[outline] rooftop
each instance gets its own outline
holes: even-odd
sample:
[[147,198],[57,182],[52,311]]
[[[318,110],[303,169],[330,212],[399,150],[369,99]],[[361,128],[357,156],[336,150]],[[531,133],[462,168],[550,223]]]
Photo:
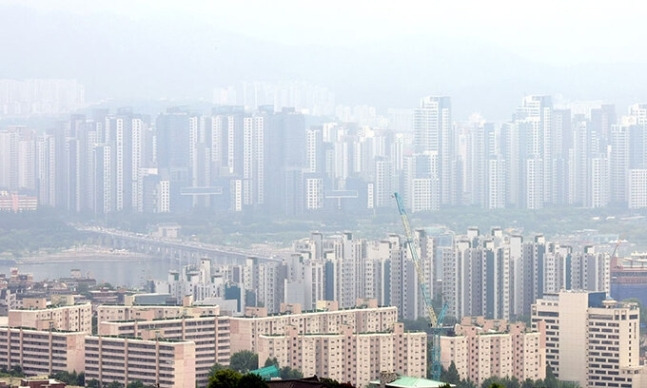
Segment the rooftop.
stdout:
[[[406,376],[399,376],[395,381],[386,384],[386,387],[399,388],[417,387],[420,388],[436,388],[444,386],[448,384],[443,382],[421,378]],[[379,386],[380,380],[370,381],[370,384]]]

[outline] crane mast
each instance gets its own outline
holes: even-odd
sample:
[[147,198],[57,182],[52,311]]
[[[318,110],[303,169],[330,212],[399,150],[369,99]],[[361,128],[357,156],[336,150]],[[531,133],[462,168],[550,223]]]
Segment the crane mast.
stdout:
[[441,370],[440,355],[440,341],[441,327],[449,305],[444,304],[438,316],[437,316],[433,306],[432,299],[424,275],[424,271],[418,253],[418,245],[412,231],[407,213],[401,198],[397,192],[392,195],[396,201],[398,209],[405,232],[405,244],[407,245],[413,261],[420,289],[423,295],[425,307],[432,329],[433,338],[431,358],[432,368],[432,379],[439,381]]

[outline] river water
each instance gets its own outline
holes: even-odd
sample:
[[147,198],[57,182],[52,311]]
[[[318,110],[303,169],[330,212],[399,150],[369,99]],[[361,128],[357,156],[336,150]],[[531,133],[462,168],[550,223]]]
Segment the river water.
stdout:
[[144,285],[148,280],[159,279],[166,279],[170,269],[178,270],[181,266],[189,263],[179,263],[173,260],[154,258],[136,255],[125,254],[109,255],[103,254],[76,256],[72,254],[67,257],[58,256],[54,257],[47,256],[31,258],[16,262],[4,261],[0,262],[0,272],[9,276],[11,268],[18,268],[19,273],[32,273],[35,281],[57,279],[63,277],[70,277],[72,268],[80,270],[83,277],[95,278],[98,283],[107,282],[116,286],[139,287]]

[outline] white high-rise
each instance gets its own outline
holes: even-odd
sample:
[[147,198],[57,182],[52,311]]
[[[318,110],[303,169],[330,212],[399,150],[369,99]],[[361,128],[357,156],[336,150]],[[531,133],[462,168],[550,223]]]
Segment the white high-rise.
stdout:
[[558,380],[578,382],[580,386],[589,388],[604,387],[637,388],[647,385],[647,368],[640,364],[639,349],[639,310],[636,304],[622,303],[606,299],[606,292],[562,291],[558,293],[544,295],[532,307],[532,323],[535,328],[542,320],[546,326],[546,360]]

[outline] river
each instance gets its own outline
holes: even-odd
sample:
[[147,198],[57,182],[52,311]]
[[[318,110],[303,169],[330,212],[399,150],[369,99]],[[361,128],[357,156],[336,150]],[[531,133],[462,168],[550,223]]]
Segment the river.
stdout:
[[31,273],[35,281],[39,281],[64,277],[70,277],[71,270],[76,269],[80,270],[83,277],[95,278],[98,283],[107,282],[115,286],[142,287],[148,280],[157,279],[166,279],[170,269],[178,270],[181,266],[189,263],[179,263],[174,260],[162,259],[124,252],[115,253],[107,252],[65,252],[52,255],[33,256],[12,262],[8,260],[0,261],[0,272],[9,276],[11,268],[18,268],[20,274]]

